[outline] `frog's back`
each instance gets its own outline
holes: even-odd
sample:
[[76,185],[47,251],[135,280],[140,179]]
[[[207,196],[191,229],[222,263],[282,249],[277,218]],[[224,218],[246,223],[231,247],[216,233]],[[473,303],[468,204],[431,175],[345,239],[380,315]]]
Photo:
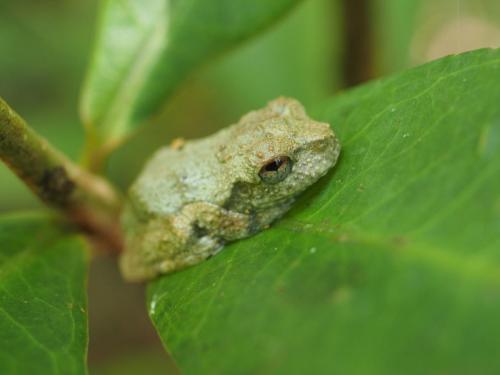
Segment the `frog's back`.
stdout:
[[143,172],[130,189],[131,198],[139,212],[145,212],[150,215],[165,215],[174,214],[187,204],[200,201],[218,204],[224,200],[227,193],[223,187],[226,186],[221,170],[221,163],[217,160],[215,143],[213,139],[207,138],[188,142],[180,149],[165,147],[156,152],[147,164]]

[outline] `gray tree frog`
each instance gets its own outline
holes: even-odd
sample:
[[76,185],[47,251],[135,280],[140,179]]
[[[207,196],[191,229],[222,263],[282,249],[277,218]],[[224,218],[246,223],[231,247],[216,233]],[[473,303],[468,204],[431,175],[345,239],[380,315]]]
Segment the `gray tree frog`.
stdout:
[[316,181],[335,165],[341,148],[338,140],[328,124],[314,121],[307,116],[302,105],[294,99],[278,98],[262,109],[248,113],[237,123],[205,138],[186,142],[176,142],[175,146],[165,147],[155,153],[129,191],[129,198],[123,214],[123,225],[125,236],[125,249],[120,261],[121,270],[125,278],[131,281],[140,281],[196,264],[220,251],[225,243],[250,236],[266,228],[290,208],[296,196]]

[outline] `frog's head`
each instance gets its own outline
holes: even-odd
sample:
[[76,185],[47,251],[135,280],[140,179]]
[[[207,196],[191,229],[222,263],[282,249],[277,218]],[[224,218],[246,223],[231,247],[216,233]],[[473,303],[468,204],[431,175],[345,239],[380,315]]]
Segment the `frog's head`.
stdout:
[[259,210],[276,206],[301,192],[316,181],[335,165],[340,151],[340,144],[328,124],[314,121],[307,116],[302,105],[294,99],[279,98],[269,103],[264,109],[250,113],[242,118],[239,123],[229,134],[230,141],[225,152],[231,165],[231,170],[235,171],[235,179],[240,190],[238,193],[240,202],[247,202],[247,208]]

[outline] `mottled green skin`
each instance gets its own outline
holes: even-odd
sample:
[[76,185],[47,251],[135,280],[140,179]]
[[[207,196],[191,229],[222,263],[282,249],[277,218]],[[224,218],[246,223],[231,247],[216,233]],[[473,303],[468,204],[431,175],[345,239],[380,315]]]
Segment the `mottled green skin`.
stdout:
[[[224,243],[249,236],[263,229],[289,209],[295,197],[327,172],[335,164],[340,151],[340,145],[329,125],[311,120],[300,103],[292,99],[278,98],[263,109],[246,114],[237,124],[224,129],[209,137],[187,142],[180,147],[164,147],[154,155],[130,190],[129,202],[125,210],[123,220],[127,247],[121,259],[121,267],[124,277],[129,280],[142,280],[198,263],[221,250]],[[259,171],[265,163],[276,156],[287,156],[294,162],[292,171],[281,183],[265,184],[259,176]]]

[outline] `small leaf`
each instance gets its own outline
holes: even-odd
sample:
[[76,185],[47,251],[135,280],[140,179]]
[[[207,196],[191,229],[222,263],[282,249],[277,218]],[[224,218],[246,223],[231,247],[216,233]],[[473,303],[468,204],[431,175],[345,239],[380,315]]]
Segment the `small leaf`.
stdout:
[[103,2],[99,33],[81,101],[81,114],[93,140],[105,149],[113,148],[139,124],[157,111],[179,82],[196,67],[211,57],[234,46],[272,23],[300,0],[219,0],[215,1],[197,0],[151,0],[147,1],[129,0],[108,0]]
[[54,220],[41,215],[0,216],[0,374],[86,374],[87,332],[87,309],[86,284],[88,256],[83,241],[74,235],[68,235],[59,230]]
[[471,53],[445,58],[368,85],[331,99],[314,116],[331,123],[343,143],[341,158],[337,168],[301,197],[292,211],[270,229],[248,239],[231,244],[218,255],[199,265],[150,283],[148,302],[151,319],[184,374],[213,373],[338,374],[500,374],[500,323],[500,95],[500,50],[481,50]]

